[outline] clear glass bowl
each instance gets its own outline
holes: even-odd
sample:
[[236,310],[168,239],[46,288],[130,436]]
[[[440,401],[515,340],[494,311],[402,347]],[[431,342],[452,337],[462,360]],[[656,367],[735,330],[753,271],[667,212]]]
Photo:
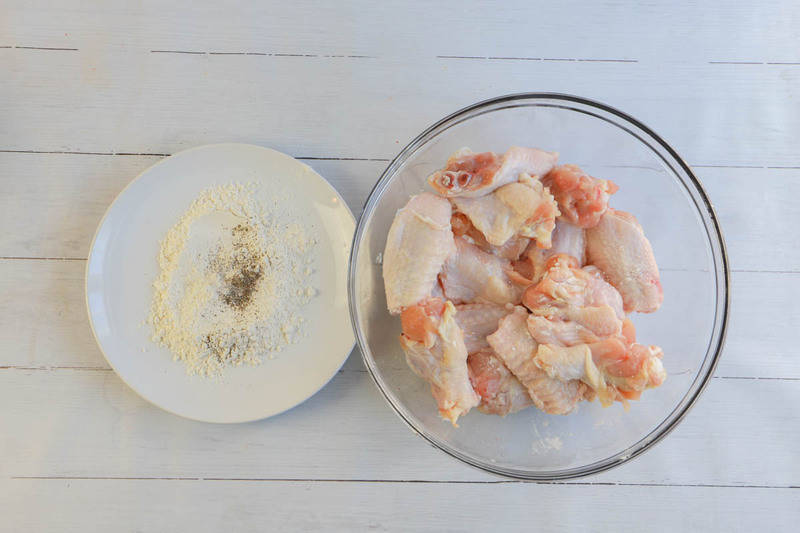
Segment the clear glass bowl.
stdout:
[[[390,405],[413,430],[443,451],[481,469],[509,477],[538,480],[564,479],[597,473],[627,461],[648,449],[675,427],[698,398],[713,373],[724,343],[729,304],[729,273],[723,238],[709,199],[689,167],[667,143],[639,121],[604,104],[569,95],[527,93],[500,97],[472,105],[439,121],[416,138],[391,162],[370,194],[356,230],[349,272],[350,308],[358,342],[367,368]],[[531,146],[560,152],[560,162],[576,163],[595,176],[614,180],[621,188],[612,198],[612,206],[636,214],[651,242],[661,271],[665,302],[657,313],[633,315],[639,342],[663,346],[667,379],[661,387],[647,391],[625,411],[620,403],[604,409],[598,402],[582,403],[577,412],[568,416],[547,415],[532,407],[504,418],[482,414],[474,409],[460,420],[458,429],[440,418],[427,384],[408,369],[399,343],[400,321],[387,312],[380,263],[388,230],[397,210],[425,187],[428,174],[443,165],[450,153],[462,147],[503,152],[512,145]]]

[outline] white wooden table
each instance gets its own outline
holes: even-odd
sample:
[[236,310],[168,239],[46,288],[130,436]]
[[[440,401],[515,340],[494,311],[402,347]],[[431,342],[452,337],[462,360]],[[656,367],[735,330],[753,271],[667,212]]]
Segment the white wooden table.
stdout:
[[[795,347],[800,318],[800,248],[794,227],[800,222],[800,6],[795,0],[755,2],[503,2],[468,5],[461,2],[136,2],[4,0],[0,14],[0,531],[187,531],[297,529],[461,530],[465,529],[586,530],[796,530],[800,521],[800,358]],[[678,429],[641,458],[602,475],[566,483],[541,484],[499,480],[449,458],[409,432],[387,406],[365,372],[357,349],[330,385],[305,404],[273,419],[233,427],[185,421],[145,403],[108,368],[91,335],[84,310],[83,273],[91,236],[110,200],[139,172],[166,155],[191,146],[222,141],[248,142],[273,147],[307,161],[337,186],[356,214],[387,161],[422,128],[464,105],[499,94],[529,90],[568,92],[604,101],[636,116],[659,132],[691,163],[710,193],[726,234],[733,271],[733,311],[725,354],[706,393]]]

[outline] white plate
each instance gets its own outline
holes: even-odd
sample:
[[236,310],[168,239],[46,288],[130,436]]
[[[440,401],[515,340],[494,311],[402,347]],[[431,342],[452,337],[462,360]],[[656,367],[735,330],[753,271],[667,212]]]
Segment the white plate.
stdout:
[[[355,225],[353,215],[334,188],[308,166],[280,152],[258,146],[239,144],[215,144],[187,150],[166,158],[139,175],[116,198],[101,221],[93,242],[86,271],[86,295],[90,322],[100,348],[118,375],[143,398],[172,413],[196,420],[212,422],[245,422],[269,417],[301,403],[322,388],[340,368],[354,346],[346,289],[347,264]],[[259,182],[262,193],[279,190],[288,194],[292,212],[301,214],[305,224],[317,230],[318,243],[315,249],[313,282],[318,293],[303,310],[309,335],[258,366],[227,368],[221,381],[188,375],[182,362],[174,361],[170,352],[150,341],[151,327],[145,323],[153,294],[152,283],[158,274],[157,256],[160,241],[202,190],[214,185],[232,182]]]

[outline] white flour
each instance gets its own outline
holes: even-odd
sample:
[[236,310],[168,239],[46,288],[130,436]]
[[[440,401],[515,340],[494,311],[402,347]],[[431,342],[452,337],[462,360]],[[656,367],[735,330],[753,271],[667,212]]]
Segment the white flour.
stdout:
[[162,241],[158,259],[160,272],[153,285],[155,292],[148,321],[153,326],[153,340],[169,348],[176,359],[185,362],[187,373],[208,376],[221,376],[226,366],[259,365],[262,355],[271,358],[288,344],[297,342],[304,331],[303,306],[317,293],[310,283],[312,268],[311,250],[315,241],[293,214],[281,208],[282,202],[276,199],[267,211],[256,200],[256,185],[232,183],[210,188],[202,192]]

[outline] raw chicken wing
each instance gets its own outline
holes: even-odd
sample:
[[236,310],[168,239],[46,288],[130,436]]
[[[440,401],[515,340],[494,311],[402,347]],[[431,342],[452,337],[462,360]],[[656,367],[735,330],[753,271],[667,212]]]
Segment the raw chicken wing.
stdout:
[[567,414],[573,411],[577,405],[584,397],[587,387],[578,380],[562,381],[551,377],[535,363],[534,359],[538,346],[535,340],[531,337],[526,324],[528,314],[524,307],[517,306],[512,313],[501,319],[498,330],[487,338],[489,344],[508,369],[512,372],[527,390],[536,407],[549,414]]
[[577,260],[579,266],[585,265],[585,231],[581,228],[563,219],[558,219],[555,224],[555,228],[552,237],[552,247],[547,251],[549,254],[547,258],[557,254],[566,254],[571,256]]
[[513,413],[532,405],[531,399],[527,391],[490,348],[471,354],[468,358],[468,365],[470,378],[473,388],[482,399],[478,409],[487,414],[497,414],[502,416]]
[[[620,296],[612,286],[605,282],[595,269],[577,269],[577,261],[569,255],[561,254],[550,259],[547,264],[548,269],[540,282],[526,289],[522,302],[530,309],[533,315],[544,318],[547,322],[535,321],[531,332],[538,342],[550,342],[555,338],[584,339],[588,340],[621,334],[622,322],[625,317]],[[556,324],[560,321],[572,322],[581,327],[566,333],[562,330],[573,326]],[[549,321],[554,331],[546,332]]]
[[646,313],[657,311],[663,299],[663,295],[658,268],[649,242],[635,217],[623,211],[609,209],[597,226],[586,231],[587,260],[601,270],[610,282],[621,294],[626,312],[638,311]]
[[476,153],[464,148],[451,155],[444,169],[435,172],[429,176],[428,182],[441,195],[447,197],[476,197],[485,195],[504,185],[516,182],[521,173],[526,173],[532,176],[543,176],[553,168],[559,155],[554,152],[547,152],[533,148],[511,147],[503,156],[492,152]]
[[467,352],[461,330],[456,323],[454,317],[456,310],[451,302],[446,302],[441,308],[441,315],[437,317],[437,311],[431,307],[429,316],[436,324],[436,334],[432,345],[412,339],[404,333],[400,338],[401,344],[405,352],[408,365],[416,374],[430,383],[432,393],[437,402],[440,414],[455,426],[458,418],[480,403],[480,399],[473,389],[469,377],[467,365]]
[[552,246],[548,249],[541,248],[533,244],[529,245],[525,251],[522,258],[513,263],[514,272],[519,276],[512,276],[513,282],[526,286],[538,283],[546,271],[547,260],[558,254],[565,254],[571,256],[577,260],[577,265],[582,267],[585,263],[585,231],[581,228],[570,223],[560,217],[555,222],[555,228],[552,234]]
[[579,379],[593,389],[604,406],[610,405],[616,400],[636,399],[644,389],[659,386],[664,380],[666,375],[661,362],[662,353],[660,348],[653,346],[645,346],[638,344],[626,345],[623,338],[613,337],[589,344],[580,344],[568,347],[545,344],[540,344],[535,358],[536,364],[546,371],[548,376],[561,380],[572,380]]
[[490,348],[486,340],[487,336],[497,330],[499,320],[508,313],[505,307],[491,304],[476,303],[472,304],[456,305],[456,322],[463,332],[466,349],[469,354]]
[[383,258],[383,274],[387,303],[390,313],[397,314],[405,307],[416,304],[431,294],[445,259],[456,250],[450,226],[451,206],[448,200],[429,193],[423,193],[411,198],[406,206],[399,210],[390,228]]
[[422,301],[420,303],[404,308],[401,314],[401,328],[404,335],[409,339],[423,344],[427,347],[433,346],[438,337],[438,331],[441,318],[445,305],[445,301],[437,297],[433,297]]
[[511,303],[519,303],[523,289],[511,283],[506,272],[511,268],[509,262],[491,254],[485,252],[459,237],[455,239],[456,253],[450,256],[444,263],[440,277],[446,298],[455,302],[479,302],[500,304]]
[[477,198],[457,197],[452,200],[459,212],[464,213],[492,246],[502,246],[517,233],[525,237],[535,238],[538,246],[544,248],[549,248],[551,244],[551,236],[559,211],[554,199],[538,179],[534,179],[523,173],[519,181],[505,185],[491,193]]
[[594,342],[598,342],[602,338],[595,331],[575,321],[549,320],[542,316],[531,314],[527,320],[527,326],[531,335],[538,343],[565,346],[570,346]]
[[486,239],[481,231],[476,228],[464,213],[454,212],[451,221],[451,225],[453,233],[456,237],[461,236],[484,251],[505,259],[512,260],[517,260],[526,250],[531,240],[530,238],[517,235],[510,238],[501,246],[495,246],[490,244]]
[[444,168],[427,177],[435,192],[416,195],[394,216],[383,256],[383,275],[389,313],[400,316],[402,331],[400,340],[410,369],[429,384],[441,415],[454,424],[474,406],[484,413],[505,415],[533,405],[549,414],[570,414],[581,401],[599,399],[603,406],[638,399],[644,390],[661,385],[665,378],[661,348],[637,343],[635,327],[626,313],[655,311],[662,302],[662,290],[652,249],[635,217],[607,205],[618,188],[612,181],[594,178],[573,164],[555,167],[559,154],[531,148],[512,147],[503,154],[491,152],[475,153],[465,148],[451,155]]
[[609,196],[618,190],[617,186],[611,181],[591,177],[575,165],[561,165],[553,170],[543,178],[544,184],[549,187],[558,203],[561,214],[570,222],[583,228],[589,228],[595,226],[608,207]]

